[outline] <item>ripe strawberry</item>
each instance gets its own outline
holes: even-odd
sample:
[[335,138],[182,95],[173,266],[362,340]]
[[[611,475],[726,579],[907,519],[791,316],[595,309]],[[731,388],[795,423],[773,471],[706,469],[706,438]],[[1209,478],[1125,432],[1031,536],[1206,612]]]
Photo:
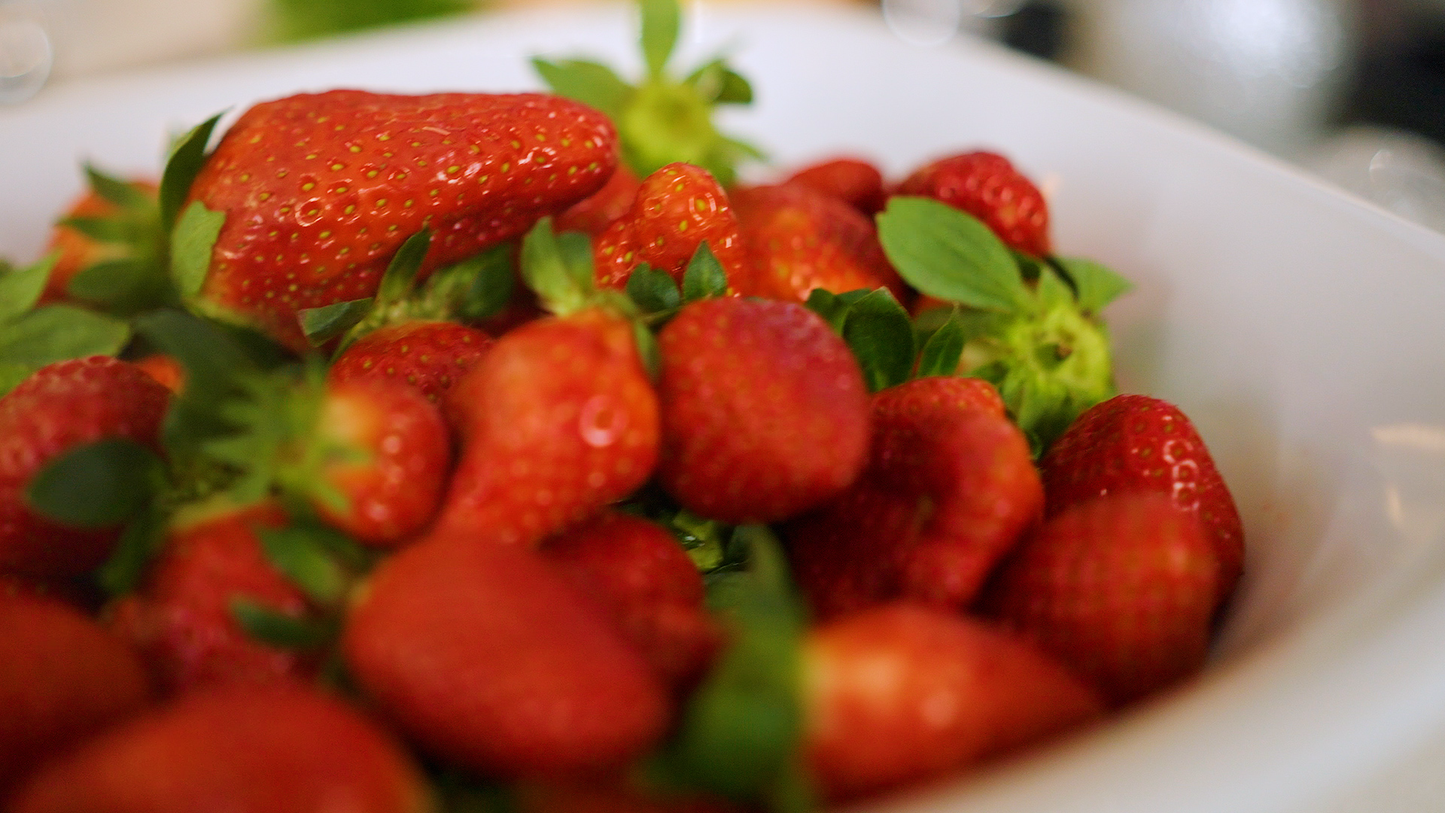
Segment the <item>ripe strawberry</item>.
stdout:
[[633,492],[653,474],[659,441],[657,397],[639,359],[629,322],[592,307],[565,317],[544,318],[524,325],[501,337],[480,363],[449,393],[450,414],[459,415],[463,447],[436,526],[453,535],[471,534],[479,542],[533,545]]
[[908,604],[889,604],[821,626],[809,633],[804,646],[804,698],[806,709],[803,755],[822,796],[829,801],[847,800],[896,788],[909,782],[940,777],[1097,719],[1102,711],[1097,697],[1056,663],[1024,643],[968,618]]
[[281,527],[287,518],[275,505],[266,503],[241,509],[223,506],[180,517],[171,527],[163,549],[138,591],[121,598],[109,610],[109,626],[138,649],[159,686],[172,695],[211,685],[234,683],[269,683],[291,678],[310,678],[316,667],[314,653],[276,648],[255,639],[239,625],[233,609],[233,599],[243,599],[280,614],[301,619],[311,608],[304,594],[268,561],[255,529]]
[[297,687],[232,687],[194,695],[113,728],[41,771],[18,794],[9,810],[19,813],[185,813],[203,810],[280,813],[300,813],[342,809],[359,813],[419,813],[431,809],[424,778],[403,751],[371,722],[333,698]]
[[716,799],[696,795],[675,793],[664,795],[646,793],[623,785],[593,782],[581,784],[573,783],[525,783],[516,788],[513,798],[515,813],[744,813],[752,808],[744,808]]
[[152,693],[140,662],[133,651],[75,608],[46,597],[0,594],[0,665],[0,757],[0,801],[4,800],[13,786],[35,766],[73,743],[145,707]]
[[990,589],[989,606],[1007,625],[1032,639],[1098,688],[1111,704],[1121,705],[1173,685],[1199,671],[1206,658],[1220,570],[1215,552],[1197,517],[1176,508],[1167,495],[1145,492],[1126,492],[1079,503],[1050,520],[1021,546]]
[[1029,255],[1043,258],[1051,253],[1047,203],[1038,188],[1025,176],[1016,170],[1006,157],[993,153],[978,151],[949,156],[917,169],[896,188],[895,194],[930,197],[969,213],[985,223],[1010,247]]
[[127,438],[155,448],[170,394],[166,388],[130,363],[101,356],[52,363],[34,373],[0,399],[0,570],[40,577],[60,577],[84,574],[104,561],[118,536],[119,529],[86,530],[64,527],[36,514],[27,506],[25,493],[33,477],[47,465],[79,445],[107,438]]
[[703,516],[733,523],[772,522],[794,515],[834,496],[852,482],[865,462],[869,433],[867,389],[857,362],[845,343],[821,318],[800,304],[756,299],[718,298],[696,301],[684,307],[659,335],[662,363],[658,386],[663,428],[663,450],[658,472],[663,486],[682,505]]
[[[165,236],[160,224],[157,184],[148,180],[124,181],[108,177],[87,167],[91,187],[68,207],[52,231],[47,253],[54,253],[55,259],[38,304],[42,305],[79,299],[68,289],[77,277],[93,268],[107,276],[131,273],[135,284],[143,286],[164,278],[163,263]],[[144,294],[140,289],[126,292],[131,295]],[[107,264],[108,269],[96,268]]]
[[599,191],[573,205],[556,217],[554,226],[558,232],[579,231],[595,238],[602,234],[609,226],[627,213],[638,193],[641,182],[635,173],[625,165],[619,164],[611,177]]
[[786,179],[783,183],[803,185],[846,202],[865,215],[870,217],[883,209],[887,198],[881,171],[870,162],[856,158],[840,157],[819,162],[800,169]]
[[623,288],[637,265],[644,263],[669,274],[680,284],[689,261],[702,243],[706,242],[726,273],[730,286],[736,288],[745,267],[737,221],[726,194],[718,183],[706,170],[690,164],[674,163],[665,166],[644,178],[629,209],[595,239],[594,260],[597,285],[602,288]]
[[798,183],[775,186],[761,186],[736,191],[734,201],[748,264],[747,288],[740,288],[743,294],[803,302],[815,288],[840,293],[858,289],[888,288],[900,302],[907,302],[907,289],[883,253],[874,227],[867,217],[842,200]]
[[939,607],[961,608],[973,600],[991,569],[1040,517],[1043,500],[1042,486],[1023,434],[1001,414],[994,396],[976,379],[929,376],[875,393],[872,406],[874,433],[868,468],[850,490],[786,526],[786,537],[797,580],[818,616],[828,618],[901,596]]
[[1231,593],[1242,571],[1244,553],[1243,530],[1238,510],[1201,437],[1187,417],[1175,405],[1145,395],[1119,395],[1084,412],[1052,446],[1041,462],[1047,500],[1046,513],[1052,517],[1079,503],[1105,494],[1144,490],[1170,495],[1176,507],[1197,514],[1213,541],[1220,568],[1219,597],[1220,603]]
[[308,347],[296,318],[297,311],[373,296],[389,260],[406,238],[428,227],[436,234],[421,273],[455,262],[526,231],[538,218],[561,210],[601,188],[613,170],[617,149],[614,129],[604,115],[567,99],[536,94],[498,95],[446,93],[418,96],[386,95],[338,89],[318,95],[304,94],[259,104],[244,113],[216,147],[190,188],[190,199],[226,216],[198,297],[200,305],[259,326],[299,352]]
[[382,562],[350,610],[341,642],[346,663],[361,687],[398,726],[428,752],[464,768],[499,777],[567,777],[616,768],[647,750],[665,731],[669,714],[667,693],[640,655],[620,637],[602,610],[577,592],[532,550],[480,542],[465,534],[432,536]]
[[483,357],[494,341],[491,336],[481,330],[453,322],[419,320],[402,322],[384,326],[366,334],[345,349],[332,364],[327,377],[334,383],[378,379],[404,382],[414,387],[434,403],[440,404],[443,395]]
[[705,671],[721,642],[722,632],[704,608],[704,584],[697,567],[672,535],[652,521],[607,511],[592,522],[548,539],[540,549],[545,559],[558,568],[579,592],[590,597],[605,608],[625,638],[634,645],[667,685],[681,688],[691,686]]
[[133,363],[137,367],[163,385],[172,393],[180,393],[184,387],[185,372],[183,367],[175,357],[160,353],[153,353],[137,359]]

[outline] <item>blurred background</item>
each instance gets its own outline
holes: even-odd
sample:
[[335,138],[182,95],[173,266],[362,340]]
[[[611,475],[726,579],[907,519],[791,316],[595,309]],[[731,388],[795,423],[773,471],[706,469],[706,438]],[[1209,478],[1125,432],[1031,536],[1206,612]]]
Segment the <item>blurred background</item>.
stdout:
[[[1445,232],[1445,0],[813,0],[846,3],[876,10],[899,37],[924,47],[952,47],[969,38],[985,38],[1098,78],[1219,128],[1417,222]],[[480,14],[556,0],[0,0],[0,104],[22,104],[50,84],[78,77],[451,15]]]

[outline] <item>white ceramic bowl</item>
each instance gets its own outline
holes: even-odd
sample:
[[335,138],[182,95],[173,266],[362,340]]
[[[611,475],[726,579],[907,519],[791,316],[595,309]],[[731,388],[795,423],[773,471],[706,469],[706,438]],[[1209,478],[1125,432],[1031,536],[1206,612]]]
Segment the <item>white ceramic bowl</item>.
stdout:
[[[885,801],[887,811],[1203,812],[1307,811],[1445,729],[1445,282],[1445,238],[1349,198],[1225,138],[1086,82],[980,43],[923,50],[900,42],[866,11],[761,6],[702,9],[689,34],[687,56],[698,58],[727,43],[757,88],[758,104],[729,121],[786,166],[842,150],[873,157],[895,175],[931,157],[979,145],[1001,149],[1048,188],[1060,251],[1100,259],[1137,281],[1138,290],[1112,309],[1122,388],[1170,398],[1194,418],[1238,499],[1248,532],[1247,572],[1209,673],[1195,685],[1087,734],[960,780]],[[538,87],[525,57],[587,53],[635,67],[631,15],[618,8],[511,14],[330,44],[52,86],[26,105],[0,111],[0,255],[27,260],[40,253],[48,221],[79,189],[81,159],[121,173],[156,173],[165,137],[222,110],[297,91],[347,86],[414,91],[449,89],[504,91]]]

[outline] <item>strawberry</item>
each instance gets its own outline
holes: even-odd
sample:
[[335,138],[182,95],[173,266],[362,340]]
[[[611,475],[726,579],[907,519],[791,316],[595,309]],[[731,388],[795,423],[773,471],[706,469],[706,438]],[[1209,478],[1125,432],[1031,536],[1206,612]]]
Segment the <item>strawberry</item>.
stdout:
[[27,504],[26,492],[33,478],[49,464],[79,446],[103,439],[126,438],[155,449],[170,393],[164,386],[131,364],[100,355],[50,364],[38,370],[0,399],[0,570],[44,577],[81,575],[103,562],[117,538],[119,528],[87,529],[63,527],[34,512]]
[[854,486],[831,502],[788,524],[786,534],[797,579],[818,615],[828,618],[900,596],[942,607],[960,608],[973,600],[991,569],[1041,516],[1043,489],[1023,434],[1002,415],[987,385],[974,379],[932,377],[915,380],[875,393],[872,405],[874,436],[867,468]]
[[1006,158],[996,153],[977,151],[945,157],[917,169],[894,189],[894,194],[930,197],[973,215],[984,222],[1009,247],[1033,257],[1044,257],[1051,254],[1047,203],[1038,188]]
[[172,524],[163,548],[137,592],[122,597],[108,611],[110,627],[140,651],[160,687],[175,695],[205,686],[232,683],[269,683],[291,678],[309,679],[316,671],[313,653],[274,647],[252,637],[238,622],[234,602],[239,599],[276,614],[302,619],[311,611],[307,597],[267,559],[257,530],[283,527],[286,516],[271,503],[237,509],[229,506],[200,506],[182,514]]
[[427,751],[460,767],[499,777],[575,776],[615,768],[645,751],[662,736],[670,717],[666,692],[642,657],[619,636],[602,609],[579,594],[532,550],[482,542],[467,535],[440,534],[408,547],[381,564],[353,603],[341,642],[347,665],[360,686],[398,726]]
[[1219,602],[1223,601],[1232,591],[1242,571],[1244,554],[1243,529],[1238,510],[1201,437],[1185,414],[1175,405],[1147,395],[1127,394],[1114,397],[1084,412],[1052,446],[1040,463],[1047,497],[1046,512],[1052,517],[1079,503],[1105,494],[1144,490],[1170,495],[1176,507],[1198,515],[1214,544],[1220,567]]
[[516,813],[745,813],[746,809],[710,797],[688,794],[651,794],[619,784],[595,783],[524,783],[516,789],[513,800]]
[[988,604],[1004,623],[1032,639],[1090,682],[1114,705],[1122,705],[1176,684],[1202,669],[1206,657],[1220,569],[1213,545],[1195,515],[1179,510],[1167,495],[1148,492],[1126,492],[1079,503],[1052,518],[1020,547],[991,588]]
[[749,267],[745,294],[803,302],[815,288],[840,293],[858,289],[888,288],[900,302],[907,302],[907,289],[881,249],[874,226],[866,216],[842,200],[801,184],[762,186],[738,190],[733,197]]
[[245,687],[204,692],[155,710],[108,731],[45,768],[23,787],[8,810],[18,813],[177,813],[205,810],[282,813],[340,809],[362,813],[421,813],[431,808],[424,778],[405,753],[370,721],[332,697],[297,687]]
[[427,227],[436,235],[422,268],[422,275],[525,232],[539,217],[562,210],[599,189],[613,171],[617,148],[614,129],[604,115],[569,100],[537,94],[497,95],[446,93],[407,97],[340,89],[321,94],[303,94],[256,105],[239,118],[214,149],[189,188],[188,212],[197,204],[225,216],[202,279],[190,280],[184,292],[197,306],[262,328],[296,351],[308,347],[296,318],[299,311],[374,296],[389,259],[405,239]]
[[582,593],[594,599],[606,609],[626,639],[634,645],[668,686],[689,687],[705,671],[721,642],[721,631],[704,609],[704,583],[695,565],[674,537],[658,524],[624,514],[606,512],[590,523],[548,539],[539,551]]
[[414,387],[434,403],[440,404],[443,394],[483,357],[493,342],[492,337],[481,330],[454,322],[436,321],[406,321],[382,327],[365,335],[346,348],[333,362],[328,374],[330,381],[388,380],[404,382]]
[[557,231],[580,231],[594,238],[602,234],[614,222],[626,214],[637,196],[641,182],[635,173],[625,165],[619,165],[607,183],[597,192],[573,205],[556,217],[555,226]]
[[144,372],[163,385],[170,391],[177,394],[181,392],[184,385],[185,371],[179,361],[172,356],[161,353],[152,353],[137,359],[133,363]]
[[738,221],[721,186],[706,170],[689,164],[673,163],[659,169],[643,179],[629,209],[595,239],[594,254],[597,284],[603,288],[624,288],[635,267],[643,263],[667,273],[680,285],[690,259],[701,244],[706,243],[723,268],[731,286],[737,287],[744,271],[744,258],[738,234]]
[[459,416],[463,448],[435,527],[451,534],[470,534],[479,542],[530,545],[592,515],[603,506],[627,496],[650,477],[656,462],[659,439],[657,398],[637,352],[630,323],[599,308],[587,308],[564,317],[550,317],[528,323],[501,337],[478,365],[449,393],[449,413]]
[[879,169],[870,162],[858,158],[838,157],[808,165],[789,176],[783,183],[803,185],[846,202],[865,215],[871,217],[883,209],[886,201],[883,177]]
[[847,800],[954,773],[988,758],[1034,743],[1096,719],[1102,711],[1098,697],[1056,663],[1026,644],[970,619],[909,604],[888,604],[812,629],[803,646],[806,721],[802,750],[820,794],[829,801]]
[[127,311],[164,301],[168,293],[165,269],[166,235],[161,226],[157,184],[146,179],[120,180],[87,166],[89,189],[70,205],[52,230],[48,250],[55,258],[38,304],[78,301],[115,310]]
[[770,522],[784,519],[832,497],[854,480],[866,459],[869,430],[867,391],[858,365],[844,341],[817,315],[797,303],[715,297],[690,303],[664,328],[659,337],[662,359],[658,389],[662,413],[663,449],[658,475],[664,488],[685,507],[701,515],[731,523]]
[[134,652],[80,611],[56,600],[30,595],[0,595],[0,663],[5,664],[0,670],[0,802],[28,771],[70,744],[140,710],[150,701],[151,691],[143,667]]

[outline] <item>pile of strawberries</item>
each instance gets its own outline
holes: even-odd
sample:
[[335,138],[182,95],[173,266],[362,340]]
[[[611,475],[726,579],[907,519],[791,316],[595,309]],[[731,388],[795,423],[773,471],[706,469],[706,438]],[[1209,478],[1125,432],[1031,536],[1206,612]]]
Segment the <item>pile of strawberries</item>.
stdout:
[[[1113,710],[1176,687],[1203,668],[1213,627],[1243,567],[1240,517],[1198,434],[1176,407],[1146,395],[1111,395],[1112,381],[1066,386],[1044,376],[1105,339],[1048,337],[1045,371],[1017,367],[1006,341],[1044,313],[1102,328],[1096,311],[1124,286],[1101,269],[1053,256],[1043,195],[1000,155],[973,151],[934,161],[892,185],[866,160],[828,159],[770,185],[723,184],[700,163],[618,164],[649,151],[619,139],[614,116],[562,96],[447,94],[409,97],[338,90],[257,104],[207,150],[214,119],[179,143],[159,185],[91,175],[94,192],[58,226],[53,256],[0,277],[19,305],[0,313],[0,350],[19,324],[86,324],[85,342],[20,358],[0,407],[0,801],[5,811],[366,810],[686,811],[807,810],[928,781],[1098,721]],[[930,271],[941,234],[992,281]],[[712,102],[739,101],[732,73],[718,67]]]

